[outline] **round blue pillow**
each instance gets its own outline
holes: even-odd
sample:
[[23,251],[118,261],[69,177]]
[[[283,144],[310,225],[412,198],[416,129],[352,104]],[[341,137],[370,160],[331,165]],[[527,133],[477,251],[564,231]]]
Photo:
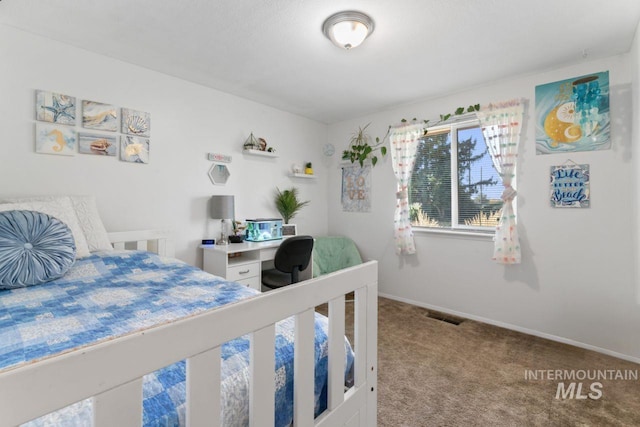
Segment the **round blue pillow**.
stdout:
[[43,213],[25,210],[0,211],[0,289],[10,289],[40,284],[62,277],[74,263],[76,252],[75,241],[69,227],[58,219]]

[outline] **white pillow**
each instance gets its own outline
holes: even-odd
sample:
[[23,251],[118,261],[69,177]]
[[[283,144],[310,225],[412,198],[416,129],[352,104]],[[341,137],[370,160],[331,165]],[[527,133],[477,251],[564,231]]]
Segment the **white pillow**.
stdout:
[[113,248],[109,239],[107,232],[101,219],[97,208],[95,196],[69,196],[78,218],[79,224],[83,231],[90,251],[111,251]]
[[86,239],[79,224],[72,204],[70,198],[59,198],[61,199],[49,201],[35,201],[15,203],[6,203],[0,204],[0,211],[23,210],[28,210],[45,213],[56,218],[66,224],[72,232],[76,246],[76,256],[79,258],[88,256],[90,254]]
[[37,201],[46,202],[54,202],[58,200],[69,200],[74,208],[78,223],[84,235],[90,252],[99,251],[108,251],[113,250],[107,232],[99,215],[97,208],[95,197],[88,195],[83,195],[79,196],[44,196],[21,198],[8,198],[0,200],[0,203],[16,203]]

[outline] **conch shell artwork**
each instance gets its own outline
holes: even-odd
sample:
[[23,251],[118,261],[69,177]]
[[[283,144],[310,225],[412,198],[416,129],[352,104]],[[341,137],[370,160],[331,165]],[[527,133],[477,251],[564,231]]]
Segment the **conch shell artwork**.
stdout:
[[105,156],[115,156],[117,147],[116,136],[112,135],[104,135],[85,133],[80,133],[78,136],[79,144],[79,152],[85,154],[89,154]]

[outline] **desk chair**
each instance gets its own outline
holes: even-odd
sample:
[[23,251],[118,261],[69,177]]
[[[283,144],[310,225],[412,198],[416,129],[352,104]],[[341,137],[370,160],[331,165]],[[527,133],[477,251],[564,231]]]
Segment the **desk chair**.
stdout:
[[278,248],[274,258],[274,263],[275,269],[267,270],[262,272],[262,280],[263,290],[268,290],[275,289],[295,283],[299,282],[299,272],[305,270],[310,264],[314,240],[312,236],[301,235],[290,237],[284,240]]

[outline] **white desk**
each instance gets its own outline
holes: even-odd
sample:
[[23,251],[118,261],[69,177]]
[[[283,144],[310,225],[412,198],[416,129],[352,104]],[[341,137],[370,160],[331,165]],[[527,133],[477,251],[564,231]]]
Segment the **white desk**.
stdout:
[[[203,270],[209,273],[226,278],[226,279],[244,284],[261,291],[261,274],[264,262],[267,268],[273,268],[272,262],[278,247],[283,239],[260,242],[230,243],[224,246],[216,245],[209,246],[205,245],[200,246],[203,250]],[[299,274],[302,281],[311,278],[311,265]]]

